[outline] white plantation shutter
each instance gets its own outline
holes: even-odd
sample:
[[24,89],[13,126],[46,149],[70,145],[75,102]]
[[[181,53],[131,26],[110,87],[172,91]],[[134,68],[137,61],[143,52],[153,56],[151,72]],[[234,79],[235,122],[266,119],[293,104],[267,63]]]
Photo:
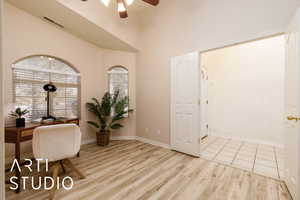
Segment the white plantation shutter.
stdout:
[[108,73],[109,79],[109,92],[110,94],[114,94],[118,89],[119,91],[119,99],[122,98],[126,97],[124,96],[129,96],[129,85],[128,70],[125,68],[120,66],[116,66],[116,67],[111,68]]
[[46,56],[35,56],[20,61],[13,65],[14,98],[16,107],[26,108],[31,111],[27,116],[27,121],[38,119],[46,115],[47,104],[46,101],[46,93],[43,89],[43,86],[51,81],[57,88],[56,93],[51,93],[50,102],[50,112],[52,116],[59,117],[79,117],[80,105],[79,99],[80,89],[80,76],[74,69],[65,63],[57,59]]
[[119,97],[121,98],[127,96],[128,96],[128,74],[114,73],[110,73],[109,76],[109,92],[112,94],[118,90],[119,90]]

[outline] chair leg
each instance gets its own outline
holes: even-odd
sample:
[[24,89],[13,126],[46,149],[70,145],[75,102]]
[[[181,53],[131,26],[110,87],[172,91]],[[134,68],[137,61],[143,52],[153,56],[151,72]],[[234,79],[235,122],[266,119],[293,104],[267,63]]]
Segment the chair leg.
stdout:
[[65,167],[64,167],[62,159],[61,161],[59,161],[63,171],[63,173],[66,173]]
[[64,162],[67,166],[68,164],[69,169],[70,168],[79,175],[80,178],[83,179],[85,178],[85,176],[82,172],[77,169],[69,159],[65,159]]
[[56,190],[57,188],[57,182],[56,182],[59,171],[59,167],[60,167],[59,163],[55,163],[53,166],[53,176],[52,176],[54,181],[54,185],[50,192],[50,194],[49,199],[52,200],[54,199]]

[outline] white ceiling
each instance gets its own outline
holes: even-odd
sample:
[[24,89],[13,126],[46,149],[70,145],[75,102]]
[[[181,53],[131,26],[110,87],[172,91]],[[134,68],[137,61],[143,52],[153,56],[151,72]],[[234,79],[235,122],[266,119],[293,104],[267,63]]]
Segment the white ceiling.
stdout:
[[[50,18],[63,25],[65,30],[77,36],[102,48],[117,50],[132,51],[137,51],[136,47],[130,44],[125,40],[118,36],[118,34],[115,34],[92,22],[78,13],[75,12],[62,4],[56,0],[7,0],[12,4],[17,7],[24,10],[29,13],[42,19],[45,16]],[[135,0],[135,5],[129,10],[136,12],[147,7],[139,0]],[[126,29],[127,22],[123,22],[124,30]],[[73,3],[84,3],[78,0]],[[101,4],[100,0],[89,0],[92,1],[99,1],[99,4]],[[99,16],[101,17],[102,12],[99,11]],[[113,5],[110,5],[111,9],[113,9]],[[88,3],[94,3],[92,2],[85,2]],[[143,7],[140,7],[140,3]],[[110,8],[105,8],[105,10]]]

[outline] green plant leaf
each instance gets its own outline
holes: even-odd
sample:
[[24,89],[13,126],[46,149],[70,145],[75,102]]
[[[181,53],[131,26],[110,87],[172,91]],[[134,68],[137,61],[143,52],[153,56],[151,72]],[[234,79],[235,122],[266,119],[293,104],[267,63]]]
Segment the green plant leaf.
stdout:
[[24,116],[29,113],[29,110],[25,109],[23,110],[19,107],[17,108],[16,109],[16,110],[11,112],[9,115],[13,117],[19,118],[23,118],[21,117]]
[[[99,121],[99,123],[92,122],[88,122],[92,125],[100,129],[100,131],[108,131],[111,129],[119,129],[123,127],[123,125],[119,123],[116,122],[123,119],[124,119],[126,114],[133,111],[134,110],[128,110],[129,100],[127,96],[123,98],[120,98],[119,93],[119,91],[116,91],[113,95],[108,92],[105,93],[100,101],[95,98],[92,98],[92,102],[85,103],[89,111],[95,115]],[[114,111],[112,116],[111,117],[112,111]]]
[[119,90],[116,90],[114,93],[113,98],[112,96],[112,101],[111,105],[112,107],[116,104],[119,97],[119,93],[120,94]]
[[86,105],[89,111],[96,115],[100,114],[99,113],[99,112],[98,108],[96,104],[92,103],[88,102],[90,103],[86,103]]
[[125,112],[128,107],[129,102],[128,97],[123,97],[125,98],[120,99],[116,104],[114,108],[116,114],[117,112],[117,114],[120,113]]
[[88,121],[88,125],[89,124],[97,128],[100,128],[98,124],[97,123],[92,121]]
[[93,113],[98,119],[100,124],[99,127],[101,127],[101,130],[105,130],[106,126],[107,128],[107,123],[108,123],[104,113],[103,112],[101,108],[101,104],[100,103],[96,98],[92,98],[92,100],[95,102],[88,102],[86,105],[89,111]]
[[118,123],[114,123],[116,124],[113,124],[109,127],[112,129],[119,129],[123,127],[124,126]]
[[14,113],[10,113],[9,115],[13,117],[18,117],[18,115]]
[[115,116],[112,118],[112,122],[115,122],[121,120],[125,118],[122,114],[121,116]]
[[21,111],[21,115],[23,116],[27,114],[28,113],[30,112],[26,109],[25,110]]
[[119,120],[124,119],[124,114],[128,113],[126,111],[122,111],[124,112],[117,113],[116,112],[112,118],[112,122],[118,121]]
[[102,100],[100,108],[100,110],[104,117],[110,117],[112,108],[112,98],[110,93],[108,92],[106,92],[103,97]]

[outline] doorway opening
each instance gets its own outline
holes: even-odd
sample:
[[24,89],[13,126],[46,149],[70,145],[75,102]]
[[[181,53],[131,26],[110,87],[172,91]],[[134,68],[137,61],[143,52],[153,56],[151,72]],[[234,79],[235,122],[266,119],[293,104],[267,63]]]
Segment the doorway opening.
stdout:
[[285,35],[278,35],[276,36],[204,52],[201,53],[201,72],[205,71],[206,75],[204,79],[202,74],[200,86],[201,90],[200,95],[201,103],[200,110],[201,138],[200,153],[202,157],[217,162],[246,170],[266,176],[278,179],[284,179],[284,148],[284,102],[285,58]]

